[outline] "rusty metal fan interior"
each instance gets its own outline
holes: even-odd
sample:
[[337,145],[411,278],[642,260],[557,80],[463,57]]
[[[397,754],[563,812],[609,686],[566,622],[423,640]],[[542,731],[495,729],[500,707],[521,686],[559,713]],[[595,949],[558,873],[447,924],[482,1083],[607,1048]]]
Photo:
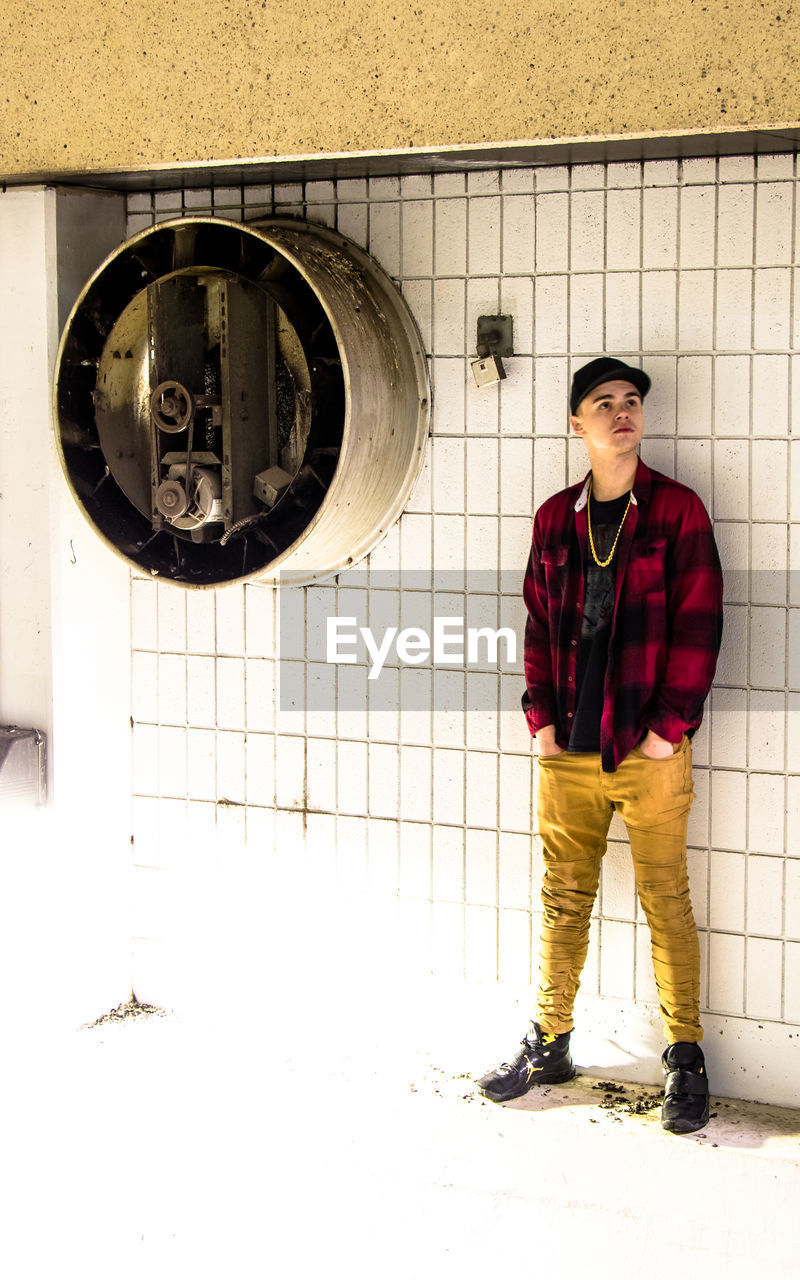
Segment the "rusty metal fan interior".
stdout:
[[422,461],[429,409],[427,370],[416,326],[396,288],[375,262],[344,237],[312,224],[285,220],[247,226],[214,219],[185,219],[155,227],[127,242],[96,271],[73,309],[61,341],[55,391],[57,437],[63,465],[74,495],[101,536],[140,570],[185,585],[207,586],[280,572],[287,582],[315,581],[350,565],[372,548],[403,508]]

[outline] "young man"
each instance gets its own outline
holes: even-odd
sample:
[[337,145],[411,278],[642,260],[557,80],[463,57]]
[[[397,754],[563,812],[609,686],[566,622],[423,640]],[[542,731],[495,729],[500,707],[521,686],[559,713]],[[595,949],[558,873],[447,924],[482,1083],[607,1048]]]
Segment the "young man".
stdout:
[[637,456],[644,429],[643,400],[651,385],[647,374],[616,359],[602,356],[575,372],[571,393],[571,428],[586,446],[591,469],[585,480],[551,497],[537,512],[523,594],[528,612],[525,641],[525,715],[538,746],[538,815],[545,860],[540,974],[536,1017],[513,1060],[488,1073],[478,1083],[483,1095],[499,1103],[527,1092],[532,1085],[566,1081],[576,1074],[569,1047],[574,1002],[587,952],[590,920],[611,817],[616,809],[627,826],[638,893],[650,927],[654,970],[668,1046],[661,1059],[666,1077],[662,1125],[680,1134],[703,1128],[708,1118],[708,1082],[699,1041],[699,949],[687,878],[686,831],[693,793],[690,739],[698,727],[715,669],[722,628],[722,577],[709,517],[695,492],[648,467]]

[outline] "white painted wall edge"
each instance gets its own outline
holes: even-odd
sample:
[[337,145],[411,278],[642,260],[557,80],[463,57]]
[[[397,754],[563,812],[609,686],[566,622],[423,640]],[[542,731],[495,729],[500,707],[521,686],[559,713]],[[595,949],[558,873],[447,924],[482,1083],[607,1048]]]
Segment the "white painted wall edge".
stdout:
[[[63,239],[59,254],[58,208],[64,201],[53,189],[11,190],[0,195],[0,283],[6,303],[0,321],[0,628],[0,720],[46,731],[49,757],[49,801],[43,809],[4,805],[0,854],[1,941],[0,998],[29,1028],[81,1023],[126,998],[130,988],[130,948],[126,883],[130,873],[130,750],[129,571],[95,537],[70,496],[54,446],[50,408],[52,377],[58,341],[58,282],[62,272],[62,295],[76,284]],[[105,256],[111,218],[95,238],[96,265]]]

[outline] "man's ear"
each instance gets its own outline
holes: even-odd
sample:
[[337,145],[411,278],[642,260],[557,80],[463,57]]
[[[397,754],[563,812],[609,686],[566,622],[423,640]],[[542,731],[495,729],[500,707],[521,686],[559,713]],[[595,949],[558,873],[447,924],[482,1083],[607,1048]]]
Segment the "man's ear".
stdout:
[[570,424],[573,432],[577,435],[583,435],[583,429],[581,419],[575,416],[570,416]]

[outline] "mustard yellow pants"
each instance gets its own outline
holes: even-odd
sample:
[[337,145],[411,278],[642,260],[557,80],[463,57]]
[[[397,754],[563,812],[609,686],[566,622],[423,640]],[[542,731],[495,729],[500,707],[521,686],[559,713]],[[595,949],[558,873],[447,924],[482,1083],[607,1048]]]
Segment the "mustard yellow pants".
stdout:
[[609,827],[614,810],[620,814],[628,831],[638,896],[650,927],[654,971],[667,1042],[702,1040],[703,1031],[699,1024],[699,945],[690,897],[686,859],[687,818],[694,797],[690,741],[685,736],[671,757],[653,761],[635,747],[614,773],[603,773],[599,753],[565,753],[539,757],[538,820],[544,851],[543,907],[537,1020],[544,1031],[558,1034],[573,1029],[573,1007],[587,953],[590,921]]

